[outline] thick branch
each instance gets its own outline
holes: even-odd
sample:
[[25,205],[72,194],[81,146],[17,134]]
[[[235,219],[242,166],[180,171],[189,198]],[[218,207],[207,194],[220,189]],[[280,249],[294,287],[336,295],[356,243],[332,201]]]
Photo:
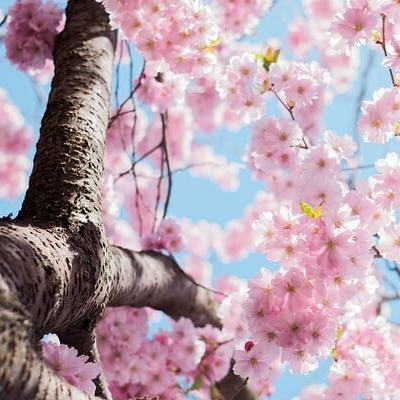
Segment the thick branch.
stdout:
[[131,305],[137,307],[147,306],[163,311],[174,318],[184,317],[191,318],[196,325],[202,326],[208,323],[220,327],[220,323],[215,313],[215,305],[206,289],[197,285],[193,279],[183,272],[173,258],[154,252],[134,252],[117,247],[111,247],[111,261],[112,291],[109,306]]
[[19,217],[23,219],[49,221],[66,226],[72,221],[91,221],[97,224],[101,216],[101,181],[106,130],[108,125],[110,91],[113,68],[114,46],[115,39],[110,29],[108,16],[102,5],[93,0],[70,0],[67,9],[67,19],[65,29],[57,38],[54,53],[55,73],[45,115],[44,115],[32,173],[24,202]]
[[220,381],[216,385],[218,389],[223,396],[228,399],[232,398],[232,394],[236,388],[238,391],[233,400],[253,400],[257,399],[256,394],[251,390],[247,384],[242,384],[244,383],[243,379],[236,375],[234,373],[232,369],[233,365],[232,365],[230,370],[226,376]]
[[[148,306],[163,311],[173,318],[186,317],[191,319],[196,326],[202,326],[209,324],[220,328],[221,324],[216,314],[215,304],[207,290],[199,285],[178,266],[174,259],[155,252],[144,252],[138,253],[116,247],[111,247],[111,272],[113,281],[112,286],[113,288],[109,306],[131,305],[137,307]],[[243,380],[234,374],[232,368],[225,378],[218,382],[217,386],[221,393],[227,398],[242,384]],[[254,400],[258,398],[247,385],[235,396],[235,400]]]

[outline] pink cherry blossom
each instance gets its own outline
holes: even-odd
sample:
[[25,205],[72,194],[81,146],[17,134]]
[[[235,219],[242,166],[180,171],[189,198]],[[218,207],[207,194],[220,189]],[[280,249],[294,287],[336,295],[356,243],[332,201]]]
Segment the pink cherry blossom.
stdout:
[[136,0],[133,15],[125,13],[126,2],[118,2],[111,0],[102,0],[111,17],[113,25],[120,28],[128,39],[136,45],[140,53],[149,61],[163,61],[175,71],[188,76],[200,76],[211,71],[216,62],[216,57],[209,49],[218,37],[218,28],[213,15],[209,6],[201,1],[191,2],[176,0],[163,3],[149,2],[142,0]]
[[87,362],[88,358],[87,356],[78,356],[78,351],[63,344],[55,343],[53,339],[52,341],[42,342],[42,354],[47,365],[52,368],[57,375],[65,380],[69,383],[91,395],[94,395],[95,391],[95,385],[93,381],[100,372],[99,368],[95,363]]
[[250,350],[237,350],[235,353],[235,364],[233,369],[236,374],[246,377],[248,377],[250,381],[258,381],[262,379],[268,367],[270,361],[268,353],[263,350],[262,346],[256,344],[252,347],[246,347]]
[[300,58],[304,58],[312,47],[312,39],[310,34],[305,20],[301,18],[296,18],[292,23],[289,28],[288,33],[288,42],[292,52]]
[[55,37],[57,33],[61,31],[62,27],[62,10],[51,0],[44,2],[41,0],[28,0],[16,2],[9,10],[7,21],[7,30],[4,37],[4,41],[6,48],[6,55],[10,61],[23,71],[27,71],[35,75],[39,71],[44,68],[47,60],[51,60]]
[[386,259],[395,261],[400,263],[400,226],[397,224],[392,224],[382,229],[379,234],[380,238],[380,242],[379,243],[378,248],[381,253]]
[[349,1],[347,6],[342,13],[338,14],[330,29],[335,34],[332,40],[333,44],[337,49],[341,46],[347,50],[354,45],[365,44],[369,38],[375,26],[377,16],[369,11],[367,7],[357,7],[357,4],[352,5]]
[[16,197],[26,189],[27,181],[27,175],[30,165],[27,154],[33,139],[32,131],[26,125],[23,117],[18,109],[8,99],[6,93],[0,87],[0,183],[0,198],[7,197]]

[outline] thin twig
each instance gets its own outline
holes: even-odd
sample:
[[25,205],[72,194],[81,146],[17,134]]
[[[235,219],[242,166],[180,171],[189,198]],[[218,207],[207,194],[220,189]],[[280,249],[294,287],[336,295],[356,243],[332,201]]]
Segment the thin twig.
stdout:
[[352,171],[362,169],[374,168],[375,165],[373,164],[369,164],[371,165],[366,165],[355,167],[342,168],[341,171],[345,172],[348,171]]
[[[220,167],[225,167],[225,164],[221,164],[209,162],[205,162],[203,163],[193,163],[189,164],[184,167],[178,168],[171,171],[172,176],[181,172],[187,171],[193,168],[206,166],[208,167],[212,166],[217,168]],[[150,180],[159,179],[159,175],[158,177],[141,174],[136,174],[137,176],[141,178]],[[131,167],[127,170],[121,173],[120,174],[114,181],[115,182],[122,177],[127,175],[132,172],[132,167]],[[152,149],[152,152],[160,147],[161,146],[156,146],[156,147]],[[168,176],[169,175],[165,174],[164,173],[163,178],[167,178]],[[133,163],[137,164],[140,160],[138,160]]]
[[170,201],[172,189],[172,179],[171,168],[169,158],[167,142],[166,137],[167,126],[168,120],[168,116],[167,112],[161,114],[162,128],[162,138],[164,150],[165,161],[167,169],[168,179],[167,193],[165,202],[164,206],[163,219],[164,219],[167,213]]
[[136,92],[141,86],[143,77],[144,77],[145,73],[145,69],[146,61],[144,60],[141,72],[139,76],[138,81],[134,87],[133,88],[128,97],[121,103],[116,112],[110,119],[109,121],[108,128],[110,128],[115,121],[121,114],[122,110],[129,100],[132,100],[134,104],[134,102],[133,98]]
[[140,192],[139,187],[137,176],[135,172],[135,170],[133,167],[132,174],[134,180],[135,188],[135,207],[137,211],[137,216],[139,220],[139,236],[142,237],[143,233],[143,220],[141,211],[139,205],[139,199],[142,197]]
[[115,182],[124,176],[127,175],[132,172],[135,168],[137,164],[145,159],[162,146],[162,142],[160,142],[160,143],[153,147],[147,151],[141,156],[137,159],[138,160],[133,161],[132,166],[127,170],[119,174],[117,178],[115,178]]
[[[125,40],[125,44],[129,55],[130,61],[129,65],[130,73],[130,87],[133,87],[133,57],[130,45],[128,40]],[[143,73],[144,71],[144,65],[142,71]]]
[[157,192],[155,206],[154,215],[154,219],[152,229],[153,234],[155,232],[155,228],[157,224],[157,212],[159,207],[161,196],[161,187],[163,179],[164,171],[165,148],[164,143],[164,139],[163,137],[161,142],[160,163],[160,174],[158,178],[157,179]]
[[[282,99],[276,91],[272,88],[269,90],[274,94],[277,99],[289,113],[292,120],[292,121],[296,121],[296,120],[293,113],[293,108],[288,106]],[[309,147],[305,139],[304,135],[303,134],[302,139],[303,145],[291,146],[292,147],[296,147],[304,149],[308,149]]]
[[397,293],[393,293],[389,294],[386,294],[382,296],[382,300],[383,302],[390,301],[395,301],[400,299],[400,295]]
[[[384,53],[385,57],[388,55],[386,45],[386,27],[385,29],[386,23],[386,15],[383,13],[381,13],[382,23],[382,41],[378,42],[381,46]],[[391,68],[389,68],[390,77],[392,82],[393,86],[396,87],[396,83],[395,81],[393,72]]]
[[393,268],[388,262],[387,265],[388,269],[392,271],[396,272],[396,273],[400,279],[400,269],[397,263],[395,262],[393,262]]
[[295,121],[295,118],[293,113],[292,108],[291,108],[284,102],[276,91],[272,88],[269,90],[275,95],[277,99],[289,113],[292,120]]
[[200,287],[214,294],[220,295],[226,298],[226,297],[230,296],[227,293],[220,291],[216,289],[210,288],[206,286],[201,284],[202,283],[195,282],[196,286]]
[[374,257],[375,258],[383,258],[380,252],[376,246],[375,245],[370,248],[375,252]]
[[7,13],[6,16],[5,14],[3,18],[0,22],[0,28],[4,25],[8,17]]

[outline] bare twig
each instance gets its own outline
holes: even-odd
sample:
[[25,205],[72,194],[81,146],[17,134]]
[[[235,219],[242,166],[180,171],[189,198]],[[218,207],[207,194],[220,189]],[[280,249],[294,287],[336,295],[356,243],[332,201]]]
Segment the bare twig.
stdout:
[[7,13],[0,22],[0,28],[5,24],[8,17]]
[[391,271],[395,272],[398,276],[400,279],[400,269],[399,265],[395,262],[393,262],[393,266],[392,267],[388,261],[387,266],[387,268]]
[[[129,95],[125,100],[121,103],[116,112],[109,120],[108,128],[110,128],[118,117],[120,116],[122,111],[124,107],[131,99],[134,104],[134,99],[133,99],[136,92],[140,87],[142,83],[142,80],[145,75],[145,67],[146,63],[144,60],[142,69],[140,74],[138,78],[138,81],[131,91]],[[134,107],[133,112],[137,111]]]
[[[154,232],[157,224],[157,214],[160,202],[161,196],[162,185],[164,172],[164,162],[165,156],[166,146],[164,146],[164,132],[162,132],[161,148],[160,157],[160,174],[157,181],[157,192],[155,206],[154,215],[154,219],[152,228],[152,232]],[[162,126],[162,130],[164,130],[164,126]],[[161,118],[162,120],[162,114],[160,114]]]
[[162,128],[162,139],[164,150],[165,163],[166,163],[168,178],[167,193],[165,202],[164,207],[163,217],[164,219],[167,213],[170,201],[172,189],[172,179],[171,168],[169,159],[168,148],[166,138],[166,134],[168,119],[168,115],[166,111],[165,113],[161,114]]
[[377,247],[375,245],[370,248],[375,252],[374,257],[375,258],[383,258],[383,257]]
[[[385,57],[388,55],[386,45],[386,15],[383,13],[381,13],[382,23],[382,41],[379,41],[378,44],[380,44],[384,53]],[[390,77],[393,85],[395,87],[396,85],[393,72],[391,68],[389,68]]]
[[292,120],[295,121],[295,118],[291,107],[288,106],[282,99],[276,91],[272,88],[269,90],[274,94],[277,99],[289,113]]
[[[296,121],[296,120],[293,113],[293,107],[288,106],[282,99],[276,91],[272,88],[269,90],[274,94],[277,99],[283,106],[288,112],[292,120],[292,121]],[[303,134],[302,139],[303,144],[301,145],[292,146],[292,147],[296,147],[304,149],[308,149],[309,147],[305,139],[304,135]]]
[[373,164],[368,164],[370,165],[365,165],[354,167],[350,167],[341,169],[341,171],[345,172],[347,171],[351,171],[363,169],[374,168],[375,165]]
[[131,167],[127,170],[119,174],[117,178],[115,178],[115,182],[124,176],[125,176],[134,171],[137,164],[145,159],[153,153],[158,149],[160,149],[162,146],[162,142],[159,143],[150,149],[148,150],[136,160],[134,161],[133,162]]

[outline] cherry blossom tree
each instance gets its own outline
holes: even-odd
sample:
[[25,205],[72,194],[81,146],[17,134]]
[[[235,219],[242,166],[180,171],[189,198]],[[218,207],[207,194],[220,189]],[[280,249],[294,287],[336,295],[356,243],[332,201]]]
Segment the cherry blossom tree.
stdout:
[[[327,384],[306,386],[296,399],[400,399],[400,332],[388,313],[388,305],[400,299],[397,280],[400,276],[400,229],[396,212],[400,205],[400,156],[390,151],[372,165],[363,165],[363,141],[377,146],[395,141],[400,134],[400,3],[396,0],[302,0],[303,16],[294,18],[287,31],[288,55],[274,39],[262,44],[246,42],[262,18],[276,4],[271,0],[230,1],[226,0],[69,0],[65,6],[52,0],[16,0],[0,17],[0,39],[8,61],[40,85],[52,82],[41,125],[31,173],[29,155],[35,135],[5,91],[0,89],[0,198],[14,198],[26,190],[19,215],[0,217],[0,397],[8,399],[166,399],[253,400],[272,395],[275,379],[285,366],[294,374],[307,374],[317,368],[321,359],[332,360]],[[222,227],[215,223],[172,217],[169,210],[175,174],[186,170],[194,177],[206,178],[225,191],[240,191],[239,169],[245,166],[263,187],[242,215]],[[356,97],[354,133],[326,131],[323,117],[333,97],[353,91],[353,82],[361,76],[361,89]],[[232,276],[221,278],[211,285],[211,252],[227,263],[246,258],[253,251],[279,266],[270,269],[260,265],[258,274],[248,281]],[[203,139],[222,127],[231,131],[246,127],[252,132],[240,164],[229,159]],[[370,63],[363,72],[359,69],[360,49],[380,58],[388,85],[376,89],[371,98],[364,98]],[[148,329],[160,310],[171,318],[165,327],[152,334]],[[121,85],[128,85],[126,97],[121,101]],[[122,70],[128,73],[128,79],[121,80]],[[359,172],[376,168],[371,175]]]

